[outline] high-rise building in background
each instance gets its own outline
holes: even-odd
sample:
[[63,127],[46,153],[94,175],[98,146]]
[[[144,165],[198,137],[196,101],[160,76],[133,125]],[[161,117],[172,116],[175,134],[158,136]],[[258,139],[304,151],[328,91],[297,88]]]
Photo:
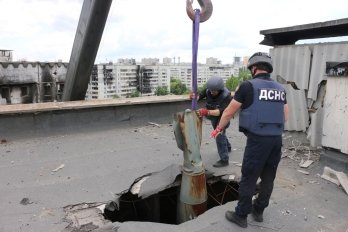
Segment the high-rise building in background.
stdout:
[[8,50],[0,49],[0,62],[12,62],[13,57],[12,56],[12,50]]
[[[142,63],[131,65],[127,63],[105,64],[98,64],[94,65],[90,81],[86,95],[86,99],[103,99],[119,97],[130,97],[134,92],[138,92],[142,96],[148,96],[155,95],[156,87],[166,87],[170,92],[170,80],[175,79],[179,80],[189,89],[191,89],[192,81],[192,67],[191,63],[172,63],[170,58],[163,58],[164,63],[159,63],[158,59],[154,59],[142,59]],[[215,58],[208,58],[209,64],[197,64],[197,83],[198,87],[204,86],[210,76],[221,76],[225,81],[233,75],[238,75],[238,67],[237,69],[232,65],[224,65]]]
[[[86,93],[86,99],[105,99],[131,97],[136,93],[140,96],[148,96],[155,95],[155,92],[158,87],[166,87],[170,92],[170,80],[175,79],[180,80],[189,89],[191,89],[192,83],[192,63],[180,63],[180,57],[164,58],[161,64],[158,58],[143,58],[139,63],[132,59],[118,59],[116,63],[111,62],[98,64],[94,65]],[[30,62],[24,61],[16,62],[12,62],[12,50],[0,50],[0,75],[2,79],[0,83],[0,104],[10,104],[31,103],[61,101],[64,87],[68,63],[58,62]],[[206,59],[206,64],[197,63],[197,83],[198,87],[203,86],[211,76],[221,76],[225,81],[232,76],[237,76],[239,71],[240,65],[223,64],[216,58],[211,57]]]

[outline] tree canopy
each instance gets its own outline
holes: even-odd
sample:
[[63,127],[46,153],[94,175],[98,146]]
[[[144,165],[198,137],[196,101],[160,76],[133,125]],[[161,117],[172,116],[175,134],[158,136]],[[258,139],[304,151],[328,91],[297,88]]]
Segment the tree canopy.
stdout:
[[176,79],[171,79],[170,86],[170,92],[175,95],[182,95],[187,93],[188,91],[186,85],[181,82],[180,80]]

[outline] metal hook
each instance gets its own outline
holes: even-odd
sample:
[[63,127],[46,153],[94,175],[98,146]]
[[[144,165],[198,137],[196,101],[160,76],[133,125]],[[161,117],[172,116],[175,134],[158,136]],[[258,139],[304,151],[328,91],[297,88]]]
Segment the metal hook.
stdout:
[[[197,0],[200,6],[201,6],[200,19],[200,23],[207,21],[211,16],[213,11],[213,6],[211,0]],[[193,9],[192,4],[194,0],[186,0],[186,11],[189,17],[193,22],[195,18],[195,13]]]

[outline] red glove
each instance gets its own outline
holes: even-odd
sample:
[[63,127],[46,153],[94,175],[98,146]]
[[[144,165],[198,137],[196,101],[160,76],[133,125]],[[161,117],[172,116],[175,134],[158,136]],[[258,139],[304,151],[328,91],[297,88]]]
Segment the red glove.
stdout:
[[224,130],[220,129],[222,128],[216,127],[216,129],[211,132],[211,137],[216,139],[219,134]]
[[202,109],[198,109],[196,112],[198,113],[199,117],[201,117],[209,115],[209,110],[205,108],[200,108]]

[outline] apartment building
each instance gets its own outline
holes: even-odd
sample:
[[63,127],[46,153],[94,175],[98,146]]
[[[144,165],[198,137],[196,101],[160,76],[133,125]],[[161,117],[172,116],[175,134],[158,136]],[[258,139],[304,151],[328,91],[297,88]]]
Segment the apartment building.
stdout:
[[[93,68],[85,99],[102,99],[123,98],[137,96],[149,96],[154,95],[157,87],[166,87],[170,92],[170,83],[171,79],[178,79],[190,90],[192,83],[192,63],[180,63],[180,57],[178,57],[173,63],[171,58],[164,58],[161,64],[158,58],[144,58],[138,63],[133,59],[120,59],[115,63],[95,64]],[[24,61],[12,62],[12,50],[0,50],[0,104],[16,104],[46,102],[61,101],[63,93],[68,63],[58,62],[30,62]],[[197,64],[197,81],[198,87],[204,86],[210,76],[221,76],[225,81],[233,75],[238,75],[238,68],[232,65],[224,65],[215,58],[208,58],[205,64]]]
[[53,62],[49,63],[43,62],[0,62],[0,104],[20,104],[29,103],[46,102],[61,101],[62,97],[67,68],[67,63]]
[[11,62],[13,58],[12,54],[12,50],[8,50],[0,49],[0,62]]
[[[172,63],[170,58],[164,58],[161,64],[157,58],[148,58],[143,60],[138,64],[133,60],[121,59],[117,63],[101,64],[94,65],[91,78],[86,95],[86,99],[100,99],[120,97],[128,97],[137,92],[141,96],[149,96],[154,95],[157,87],[162,87],[166,86],[170,91],[170,79],[178,79],[189,89],[191,89],[192,83],[192,63]],[[208,58],[206,64],[197,64],[197,83],[198,87],[203,86],[211,76],[221,76],[225,81],[233,75],[238,75],[239,68],[237,68],[232,65],[224,65],[214,58]]]

